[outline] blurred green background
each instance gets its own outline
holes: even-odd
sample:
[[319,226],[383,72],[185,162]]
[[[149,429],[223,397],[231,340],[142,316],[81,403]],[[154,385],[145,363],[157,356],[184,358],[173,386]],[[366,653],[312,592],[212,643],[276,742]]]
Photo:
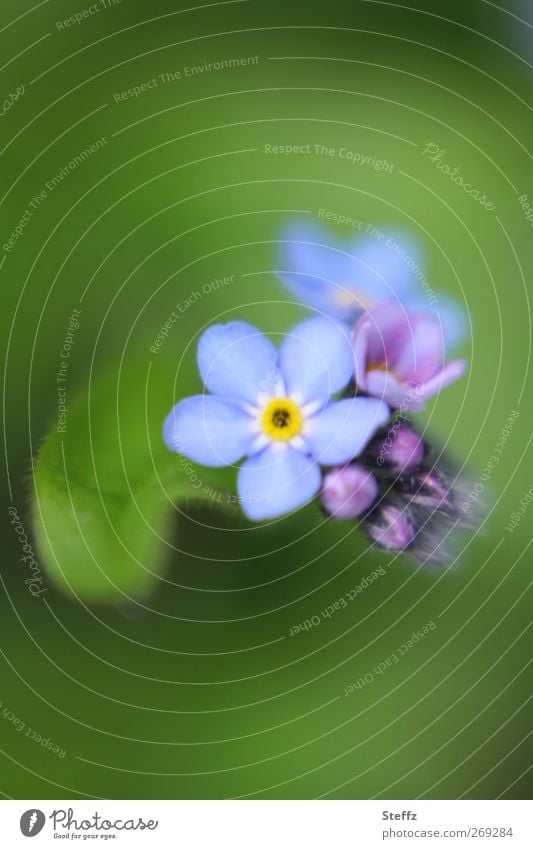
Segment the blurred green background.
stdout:
[[[1,118],[2,338],[6,339],[4,400],[6,483],[3,489],[0,791],[13,798],[212,798],[224,797],[333,798],[527,798],[530,793],[528,640],[531,515],[526,512],[514,531],[505,530],[531,481],[530,283],[532,231],[519,197],[533,206],[530,35],[526,5],[417,1],[418,8],[379,2],[225,2],[192,9],[170,0],[98,3],[4,0],[0,16],[4,113]],[[468,310],[474,335],[462,351],[472,364],[468,376],[432,402],[418,420],[462,462],[467,459],[472,486],[480,482],[509,416],[517,410],[498,465],[483,483],[483,522],[450,570],[422,569],[408,559],[370,550],[356,525],[324,521],[315,504],[267,527],[249,527],[209,504],[199,509],[192,503],[167,510],[173,483],[159,438],[160,423],[176,398],[200,388],[193,361],[197,336],[208,322],[237,315],[276,335],[306,314],[289,297],[274,274],[281,229],[296,212],[316,222],[320,207],[358,218],[386,233],[402,231],[417,240],[425,256],[424,270],[433,287],[454,294]],[[91,480],[87,499],[100,503],[99,522],[118,502],[131,506],[130,529],[117,528],[117,555],[144,528],[165,553],[140,600],[69,597],[45,574],[42,594],[33,598],[25,581],[30,575],[7,509],[13,505],[30,535],[33,460],[58,417],[57,377],[69,315],[81,310],[68,363],[65,462],[78,489]],[[54,567],[90,585],[82,522],[94,518],[81,510],[78,542],[72,515],[54,517],[58,551],[70,550]],[[393,163],[390,173],[320,155],[268,155],[264,144],[344,147]],[[422,155],[429,142],[445,150],[443,157],[496,205],[487,211]],[[380,566],[386,573],[328,619],[323,611]],[[429,621],[437,625],[381,676],[371,673]],[[148,350],[171,312],[197,291],[156,355]],[[187,75],[184,69],[242,57],[259,57],[245,65]],[[147,575],[150,552],[144,537],[132,554],[131,573]],[[319,615],[320,625],[291,637],[292,626]],[[168,505],[160,516],[149,513],[156,489]],[[98,148],[72,170],[67,164],[102,137]],[[10,250],[4,247],[27,209],[29,218]],[[372,683],[344,696],[345,687],[370,673]],[[94,552],[94,573],[115,568]],[[137,96],[118,96],[157,78]],[[348,228],[336,227],[331,236],[351,236]],[[233,275],[229,286],[205,285]],[[64,170],[52,191],[45,185]]]

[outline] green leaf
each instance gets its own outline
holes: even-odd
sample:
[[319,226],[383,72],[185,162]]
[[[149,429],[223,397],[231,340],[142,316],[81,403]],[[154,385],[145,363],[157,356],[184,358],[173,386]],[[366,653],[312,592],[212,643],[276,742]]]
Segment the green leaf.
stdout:
[[162,441],[161,428],[164,417],[179,398],[199,390],[197,385],[180,386],[177,397],[173,392],[174,375],[164,368],[150,368],[145,361],[141,366],[110,371],[73,400],[68,400],[64,433],[54,423],[40,450],[34,468],[33,521],[38,552],[47,574],[57,587],[86,601],[107,603],[141,598],[148,593],[164,570],[174,546],[179,546],[173,528],[179,526],[179,516],[182,509],[203,501],[237,516],[240,512],[231,493],[236,470],[196,467],[184,458],[169,452]]

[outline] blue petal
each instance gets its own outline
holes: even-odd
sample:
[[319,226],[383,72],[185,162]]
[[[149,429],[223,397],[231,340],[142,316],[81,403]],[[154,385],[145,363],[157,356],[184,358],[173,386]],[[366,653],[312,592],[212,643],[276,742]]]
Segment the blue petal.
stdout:
[[224,325],[222,324],[211,326],[200,338],[197,357],[199,370],[206,386],[213,394],[256,403],[259,392],[269,392],[278,375],[276,350],[272,343],[256,328],[246,322],[234,321]]
[[302,404],[314,401],[325,402],[331,395],[344,388],[353,377],[354,369],[353,351],[348,328],[328,318],[313,318],[299,324],[287,334],[282,344],[279,355],[279,366],[289,395],[294,395],[296,400]]
[[241,506],[246,516],[253,521],[273,518],[298,508],[318,493],[321,483],[321,477],[318,465],[306,455],[289,446],[279,444],[267,446],[260,454],[246,460],[241,466],[238,476],[238,492]]
[[357,288],[373,303],[378,300],[395,297],[402,301],[416,285],[416,271],[423,263],[419,247],[403,233],[383,233],[383,238],[369,237],[352,243],[351,250],[358,261]]
[[405,302],[406,308],[416,311],[431,311],[436,315],[442,326],[447,350],[457,347],[467,339],[470,334],[466,311],[453,297],[437,292],[436,296],[438,300],[432,303],[425,295],[420,293],[409,297]]
[[189,397],[179,402],[171,411],[165,421],[163,428],[164,441],[169,449],[184,455],[195,462],[215,467],[233,464],[248,452],[254,438],[253,422],[250,416],[237,404],[207,395]]
[[280,253],[278,276],[298,300],[322,313],[338,320],[354,321],[363,309],[380,299],[393,297],[404,298],[416,282],[414,268],[421,263],[416,246],[404,235],[387,235],[387,240],[363,235],[358,238],[343,241],[332,238],[328,230],[303,222],[296,222],[287,228],[282,235],[283,244]]
[[380,400],[368,398],[343,399],[330,404],[314,417],[309,434],[304,438],[316,461],[324,465],[343,463],[355,457],[364,449],[376,430],[388,420],[390,413],[388,406]]

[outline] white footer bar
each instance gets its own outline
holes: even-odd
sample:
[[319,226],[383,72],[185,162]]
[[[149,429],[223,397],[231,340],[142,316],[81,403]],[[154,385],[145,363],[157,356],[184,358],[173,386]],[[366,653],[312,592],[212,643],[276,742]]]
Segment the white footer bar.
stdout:
[[372,849],[376,847],[446,848],[457,849],[467,846],[507,849],[530,849],[533,845],[530,802],[524,801],[306,801],[162,801],[158,800],[80,801],[9,801],[0,801],[0,823],[1,845],[8,847],[27,846],[40,847],[70,845],[132,847],[178,847],[204,849],[325,849],[333,845],[345,849]]

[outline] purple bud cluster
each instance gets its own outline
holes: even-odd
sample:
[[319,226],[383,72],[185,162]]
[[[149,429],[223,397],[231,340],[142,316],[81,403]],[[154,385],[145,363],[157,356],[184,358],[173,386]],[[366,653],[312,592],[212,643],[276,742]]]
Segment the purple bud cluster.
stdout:
[[321,495],[321,505],[326,514],[338,519],[358,519],[373,545],[392,552],[409,551],[419,562],[443,564],[450,559],[450,534],[458,525],[464,525],[464,517],[459,508],[460,491],[454,474],[435,459],[426,441],[409,425],[402,423],[393,433],[392,440],[386,427],[380,430],[362,455],[355,462],[331,469],[324,474]]

